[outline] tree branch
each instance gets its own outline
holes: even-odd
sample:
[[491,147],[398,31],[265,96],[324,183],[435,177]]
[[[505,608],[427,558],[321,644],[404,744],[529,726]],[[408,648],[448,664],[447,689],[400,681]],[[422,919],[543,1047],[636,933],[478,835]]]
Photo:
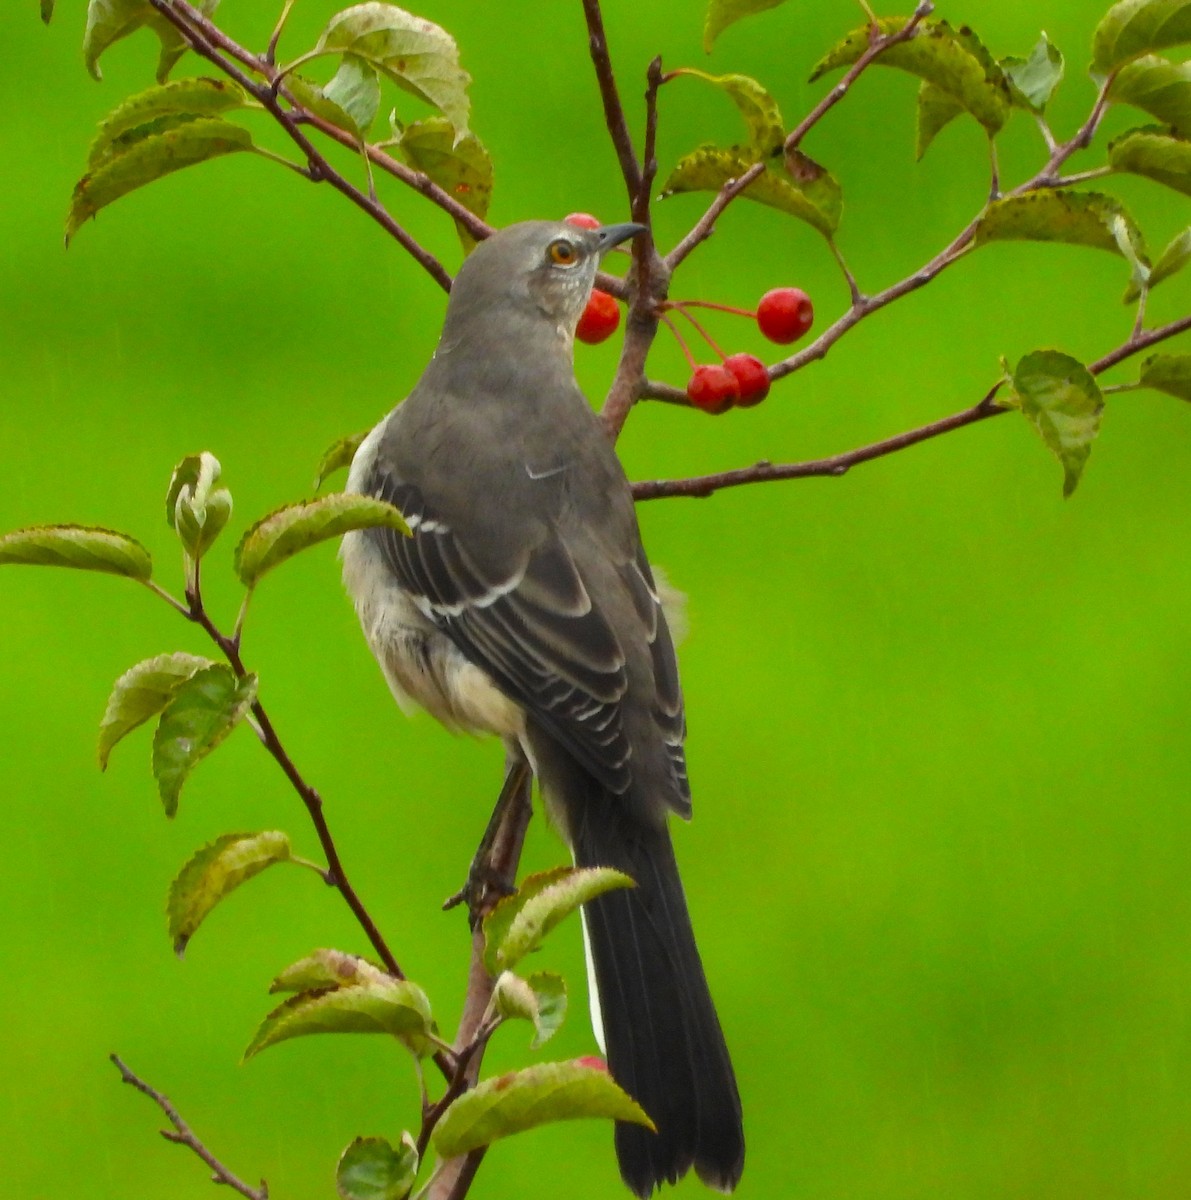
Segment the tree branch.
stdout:
[[634,205],[641,190],[642,172],[636,157],[613,72],[599,0],[582,0],[589,37],[589,52],[595,71],[603,105],[606,123],[618,160],[627,191],[630,206]]
[[[814,477],[841,477],[856,465],[877,459],[1011,410],[997,405],[995,397],[1003,385],[1003,380],[992,387],[976,405],[928,424],[863,447],[825,458],[789,464],[775,464],[763,461],[749,467],[685,479],[640,482],[633,485],[633,497],[639,501],[679,496],[705,498],[722,489],[754,483]],[[1131,336],[1125,343],[1089,365],[1090,374],[1097,375],[1169,338],[1191,329],[1191,313],[1160,327]]]
[[[277,79],[273,69],[228,38],[204,16],[183,0],[147,0],[153,9],[178,29],[194,51],[234,81],[266,109],[301,151],[309,165],[309,178],[327,182],[385,229],[443,289],[449,291],[452,279],[441,263],[402,227],[377,200],[359,189],[333,168],[302,131],[293,113],[286,111],[272,87],[259,84],[218,53],[223,50],[255,72]],[[323,129],[333,128],[302,110],[307,122]],[[349,138],[349,144],[358,149],[358,143]]]
[[[806,135],[832,107],[845,97],[859,76],[888,48],[913,37],[920,22],[934,10],[933,0],[920,0],[913,15],[902,29],[890,35],[877,35],[843,78],[795,128],[785,140],[784,149],[788,153],[796,149]],[[728,181],[721,189],[696,224],[666,256],[665,261],[671,272],[696,248],[713,233],[716,220],[733,200],[764,172],[766,164],[762,161],[754,164],[737,179]]]
[[253,1188],[239,1178],[218,1160],[196,1136],[169,1100],[145,1081],[138,1077],[114,1052],[109,1057],[120,1073],[122,1081],[148,1097],[158,1106],[173,1127],[173,1130],[162,1130],[161,1135],[167,1140],[187,1147],[211,1169],[213,1182],[228,1186],[248,1200],[268,1200],[269,1193],[267,1184],[263,1179],[258,1188]]

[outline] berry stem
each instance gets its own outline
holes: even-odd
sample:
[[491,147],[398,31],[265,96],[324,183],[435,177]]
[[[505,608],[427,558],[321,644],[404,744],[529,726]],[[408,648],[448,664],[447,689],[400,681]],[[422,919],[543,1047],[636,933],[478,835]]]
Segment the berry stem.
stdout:
[[701,307],[745,317],[754,321],[757,315],[754,311],[710,301],[693,299],[682,301],[670,301],[664,302],[663,307],[681,310],[691,307]]
[[699,321],[687,310],[686,302],[675,302],[672,307],[687,319],[699,334],[707,343],[722,362],[727,356],[713,339]]
[[668,327],[675,338],[692,371],[696,369],[698,364],[686,341],[679,332],[674,322],[663,312],[659,312],[658,316],[660,321]]

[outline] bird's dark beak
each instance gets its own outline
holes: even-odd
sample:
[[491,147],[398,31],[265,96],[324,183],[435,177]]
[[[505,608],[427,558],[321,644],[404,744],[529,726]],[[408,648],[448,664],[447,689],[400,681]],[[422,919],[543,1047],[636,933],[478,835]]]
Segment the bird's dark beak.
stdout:
[[641,233],[646,231],[647,227],[636,223],[621,223],[601,226],[597,231],[598,244],[600,255]]

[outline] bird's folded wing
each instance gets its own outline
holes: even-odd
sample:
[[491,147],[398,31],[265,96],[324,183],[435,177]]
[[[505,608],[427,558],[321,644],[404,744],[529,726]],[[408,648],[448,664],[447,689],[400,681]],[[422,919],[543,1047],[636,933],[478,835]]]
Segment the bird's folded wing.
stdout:
[[630,745],[623,726],[621,702],[628,688],[623,650],[607,620],[595,607],[565,545],[555,532],[542,523],[535,545],[510,545],[504,554],[488,543],[482,552],[469,553],[463,538],[433,511],[417,488],[378,474],[371,490],[402,510],[413,536],[382,528],[367,531],[402,586],[427,617],[450,637],[469,660],[489,673],[503,691],[524,706],[595,778],[614,793],[624,794],[631,784]]

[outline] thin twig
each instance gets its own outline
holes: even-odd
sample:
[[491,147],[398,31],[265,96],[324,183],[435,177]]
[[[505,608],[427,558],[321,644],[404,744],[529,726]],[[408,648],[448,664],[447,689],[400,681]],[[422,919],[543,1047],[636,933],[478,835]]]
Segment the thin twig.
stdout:
[[605,120],[618,160],[627,191],[630,206],[634,205],[641,190],[642,172],[636,157],[623,108],[614,77],[599,0],[582,0],[589,37],[589,52],[595,71],[605,114]]
[[763,461],[748,467],[687,479],[640,482],[633,485],[634,498],[639,501],[680,496],[705,498],[722,489],[754,483],[814,477],[841,477],[854,466],[904,449],[1007,411],[996,406],[994,397],[1002,384],[998,383],[980,402],[970,408],[915,429],[858,449],[825,458],[797,463],[777,464]]
[[[491,1030],[485,1026],[485,1018],[492,996],[495,982],[487,970],[484,960],[484,934],[482,926],[477,924],[473,934],[473,944],[466,1000],[455,1044],[456,1061],[462,1064],[463,1091],[478,1079],[484,1049]],[[495,875],[512,879],[518,864],[532,810],[530,800],[530,774],[525,772],[519,792],[505,808],[502,822],[491,845],[490,864]],[[440,1173],[426,1193],[427,1200],[460,1200],[467,1193],[487,1147],[481,1147],[463,1156],[444,1163]],[[515,760],[510,762],[510,770],[515,768]]]
[[[806,135],[832,107],[845,97],[861,74],[888,48],[913,37],[921,21],[934,10],[932,0],[922,0],[909,20],[901,30],[886,36],[877,36],[840,81],[812,110],[786,138],[784,148],[787,154],[796,149]],[[664,258],[671,272],[699,245],[713,233],[716,220],[734,199],[764,172],[766,164],[762,161],[754,164],[738,178],[728,181],[720,190],[695,225]]]
[[806,135],[822,118],[833,107],[842,100],[862,73],[885,51],[914,37],[920,23],[935,9],[932,0],[921,0],[911,17],[901,29],[890,34],[873,38],[870,44],[840,81],[812,110],[786,138],[785,149],[787,153],[797,148]]
[[211,1169],[213,1182],[228,1186],[249,1200],[268,1200],[269,1194],[267,1183],[262,1179],[258,1188],[251,1187],[232,1172],[200,1141],[180,1115],[168,1098],[136,1075],[114,1052],[109,1057],[120,1073],[122,1081],[131,1086],[152,1100],[173,1126],[173,1130],[162,1130],[161,1135],[167,1140],[187,1147]]
[[[688,479],[639,482],[633,485],[634,498],[639,501],[677,496],[706,497],[722,489],[754,483],[814,477],[841,477],[854,466],[877,459],[1011,410],[997,405],[996,396],[1004,382],[1000,380],[977,404],[960,412],[870,445],[825,458],[789,464],[757,463],[752,466]],[[1089,373],[1097,375],[1169,338],[1191,329],[1191,313],[1165,325],[1131,337],[1119,347],[1089,365]]]

